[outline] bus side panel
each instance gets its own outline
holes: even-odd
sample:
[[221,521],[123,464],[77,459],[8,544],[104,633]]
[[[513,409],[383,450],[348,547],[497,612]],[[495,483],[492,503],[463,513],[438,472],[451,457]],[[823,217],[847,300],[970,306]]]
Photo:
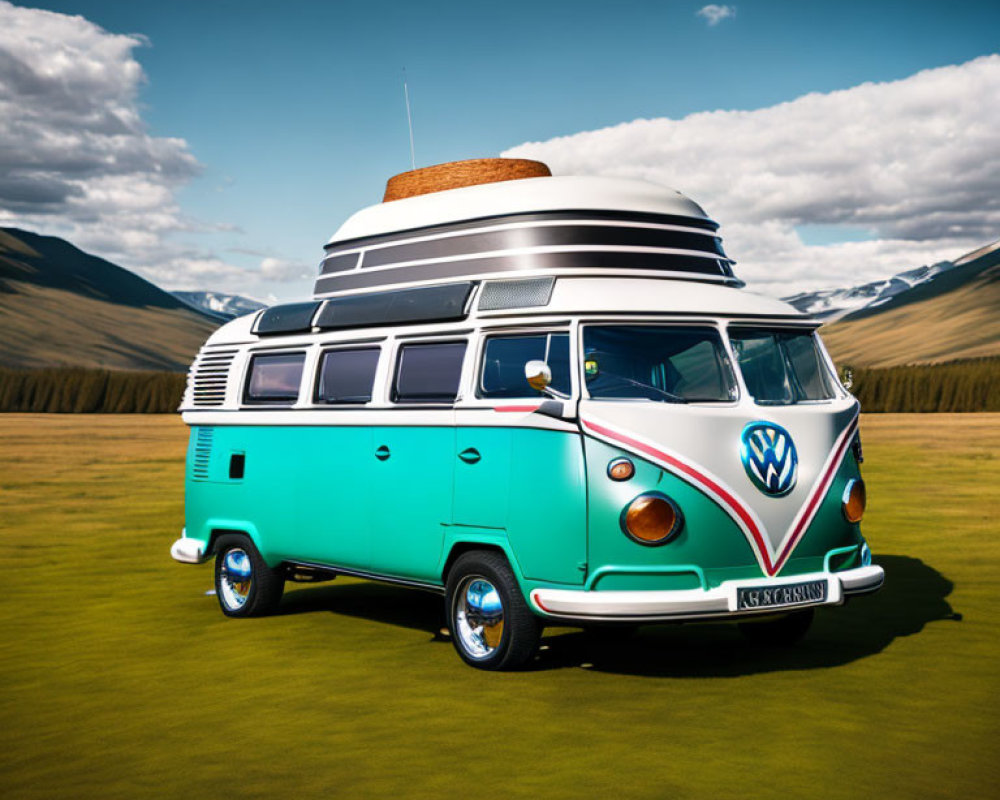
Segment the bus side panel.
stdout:
[[422,580],[436,581],[440,579],[438,568],[442,555],[445,525],[451,523],[453,475],[455,454],[455,430],[449,415],[446,426],[377,427],[373,429],[373,450],[368,454],[364,471],[370,480],[367,505],[371,527],[371,570],[376,573]]
[[566,584],[583,584],[586,572],[587,546],[587,491],[583,447],[580,434],[528,428],[511,428],[512,440],[508,521],[508,538],[526,579]]
[[[186,498],[186,527],[189,535],[208,540],[214,531],[222,529],[256,534],[253,538],[265,561],[273,565],[286,557],[294,542],[298,521],[296,512],[300,486],[298,463],[293,454],[309,439],[305,429],[289,427],[235,426],[203,426],[192,429],[192,440],[187,467]],[[243,459],[242,476],[234,467],[234,457]]]
[[511,455],[515,430],[508,427],[484,427],[458,426],[456,433],[456,448],[457,456],[454,475],[453,524],[504,530],[507,526],[510,489]]
[[367,426],[331,426],[307,428],[307,440],[294,456],[302,476],[297,504],[298,529],[295,541],[288,545],[287,558],[367,570],[371,563],[371,544],[369,514],[371,478],[369,471],[373,469],[373,430]]

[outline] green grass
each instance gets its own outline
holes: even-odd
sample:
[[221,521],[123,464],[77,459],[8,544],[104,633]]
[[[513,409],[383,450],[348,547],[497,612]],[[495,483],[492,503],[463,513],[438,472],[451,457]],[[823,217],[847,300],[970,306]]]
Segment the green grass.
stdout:
[[347,580],[289,590],[280,616],[256,620],[226,620],[210,595],[211,568],[175,565],[167,553],[182,524],[182,464],[186,430],[176,417],[0,415],[0,556],[4,576],[0,615],[0,797],[93,797],[423,797],[810,798],[995,796],[1000,778],[1000,645],[997,605],[1000,594],[1000,415],[878,415],[862,421],[871,508],[864,528],[888,578],[882,593],[820,614],[807,640],[795,650],[771,651],[749,647],[730,626],[656,627],[623,646],[596,643],[569,629],[550,631],[532,671],[492,675],[467,668],[436,634],[440,601],[431,595]]

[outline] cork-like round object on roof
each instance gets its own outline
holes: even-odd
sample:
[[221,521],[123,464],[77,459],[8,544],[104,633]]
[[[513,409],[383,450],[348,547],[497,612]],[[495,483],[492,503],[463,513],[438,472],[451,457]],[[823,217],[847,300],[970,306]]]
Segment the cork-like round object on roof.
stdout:
[[475,185],[528,178],[552,176],[548,166],[541,162],[524,159],[488,158],[450,162],[406,172],[391,177],[387,182],[383,203],[441,191]]

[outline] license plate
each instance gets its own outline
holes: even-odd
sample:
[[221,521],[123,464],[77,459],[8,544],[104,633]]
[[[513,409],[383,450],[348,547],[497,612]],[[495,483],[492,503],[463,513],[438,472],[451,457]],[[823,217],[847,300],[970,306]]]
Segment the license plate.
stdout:
[[737,609],[747,609],[770,608],[804,604],[821,603],[827,599],[827,592],[828,584],[826,580],[817,580],[806,582],[768,586],[737,588]]

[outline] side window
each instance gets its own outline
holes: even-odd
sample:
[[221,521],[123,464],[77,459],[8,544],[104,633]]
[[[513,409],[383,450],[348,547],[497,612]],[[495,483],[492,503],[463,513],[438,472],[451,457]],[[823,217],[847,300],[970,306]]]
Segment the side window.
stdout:
[[370,402],[380,350],[376,348],[329,350],[322,354],[316,396],[317,403],[336,404],[362,404]]
[[551,389],[568,396],[571,388],[569,350],[569,335],[564,333],[546,334],[490,337],[486,342],[483,356],[482,373],[480,378],[479,395],[485,398],[514,398],[537,397],[541,394],[530,387],[525,377],[524,366],[530,360],[541,360],[547,363],[552,373]]
[[453,402],[457,395],[466,345],[465,341],[459,342],[414,344],[404,345],[400,351],[392,393],[392,400],[397,403],[416,402]]
[[249,376],[244,395],[244,403],[271,404],[291,404],[297,401],[305,357],[305,352],[292,353],[260,354],[252,356],[250,365]]

